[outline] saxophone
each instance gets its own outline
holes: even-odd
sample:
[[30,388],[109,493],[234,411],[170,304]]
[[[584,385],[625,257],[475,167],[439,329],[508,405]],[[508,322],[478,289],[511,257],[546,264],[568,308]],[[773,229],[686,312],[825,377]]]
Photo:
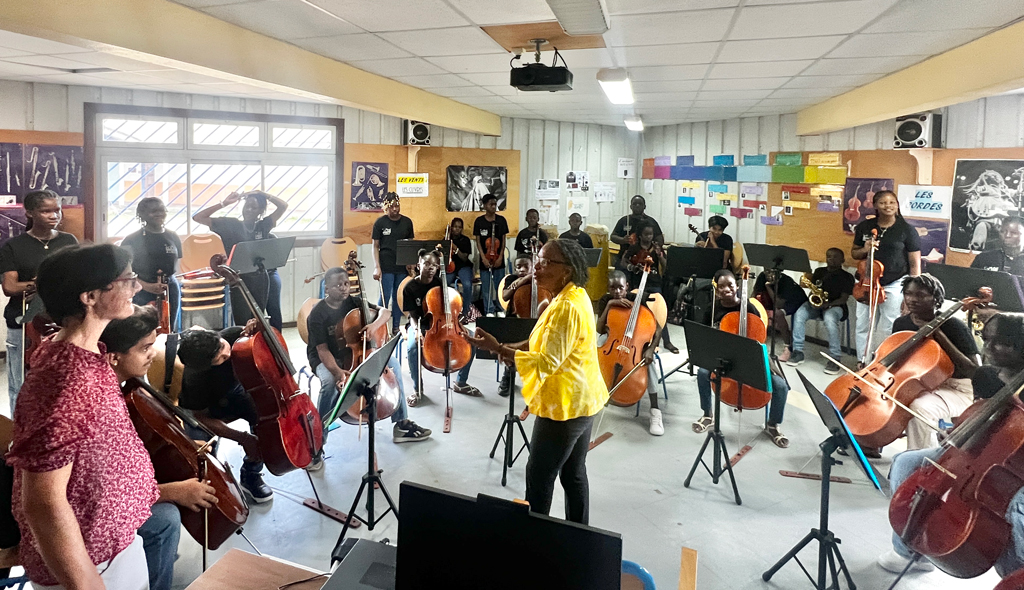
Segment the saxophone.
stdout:
[[818,310],[825,304],[828,299],[828,293],[822,289],[822,287],[812,282],[810,275],[805,273],[800,280],[800,286],[810,290],[810,294],[808,298],[810,305]]

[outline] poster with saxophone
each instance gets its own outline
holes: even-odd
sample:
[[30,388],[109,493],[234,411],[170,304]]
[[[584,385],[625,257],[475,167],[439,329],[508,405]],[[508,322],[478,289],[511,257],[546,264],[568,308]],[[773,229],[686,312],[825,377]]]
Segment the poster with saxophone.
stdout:
[[1020,214],[1024,189],[1024,160],[957,160],[954,172],[949,247],[960,252],[979,251],[998,248],[1000,243],[999,232],[1003,219]]

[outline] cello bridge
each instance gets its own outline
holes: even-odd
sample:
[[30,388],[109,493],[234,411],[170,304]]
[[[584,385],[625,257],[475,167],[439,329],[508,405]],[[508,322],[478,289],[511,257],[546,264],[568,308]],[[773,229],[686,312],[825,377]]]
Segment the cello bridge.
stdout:
[[624,353],[629,353],[631,349],[624,344],[620,344],[616,349],[618,351]]

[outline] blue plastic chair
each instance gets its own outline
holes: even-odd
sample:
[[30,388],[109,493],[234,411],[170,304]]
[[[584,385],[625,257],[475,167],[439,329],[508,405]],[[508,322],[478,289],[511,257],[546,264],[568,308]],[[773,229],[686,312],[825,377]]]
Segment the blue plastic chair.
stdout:
[[644,590],[656,590],[656,586],[653,578],[647,570],[635,562],[624,560],[622,562],[622,576],[631,576],[642,583]]

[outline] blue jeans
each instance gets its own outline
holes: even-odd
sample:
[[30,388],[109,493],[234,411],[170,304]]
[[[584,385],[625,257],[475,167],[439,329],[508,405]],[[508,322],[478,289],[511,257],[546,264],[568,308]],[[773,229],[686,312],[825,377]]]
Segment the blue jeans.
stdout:
[[[413,382],[414,388],[418,393],[419,390],[419,352],[417,344],[415,322],[411,322],[406,344],[408,364]],[[466,385],[476,351],[474,346],[470,361],[462,368],[458,370],[456,384],[461,385]],[[472,335],[472,331],[467,327],[467,331]]]
[[448,286],[454,286],[455,282],[460,281],[462,288],[462,309],[466,311],[473,301],[473,268],[468,266],[460,268],[454,273],[446,275]]
[[398,292],[402,281],[406,278],[407,274],[401,273],[382,272],[381,277],[381,283],[382,291],[378,301],[378,305],[391,309],[393,326],[392,333],[397,332],[402,315],[402,311],[398,307]]
[[152,514],[136,532],[143,540],[149,575],[150,590],[170,590],[173,579],[173,570],[179,543],[181,528],[181,518],[179,509],[175,504],[168,502],[160,502],[153,505],[151,509]]
[[837,360],[841,360],[840,322],[844,311],[841,307],[830,307],[824,310],[814,308],[806,302],[794,313],[793,338],[793,351],[804,351],[806,324],[807,320],[823,320],[827,329],[830,355]]
[[[1002,578],[1024,566],[1024,488],[1018,491],[1009,504],[1005,516],[1007,521],[1011,526],[1011,541],[995,564],[996,571]],[[906,451],[895,456],[890,469],[889,478],[891,488],[894,492],[914,471],[927,463],[927,459],[938,461],[942,448],[930,448]],[[896,532],[893,532],[893,549],[900,555],[908,559],[913,556],[913,551],[908,548]]]
[[8,326],[6,340],[8,385],[8,389],[10,406],[10,417],[13,418],[17,396],[23,381],[23,368],[21,360],[23,337],[23,330],[19,328],[13,329]]
[[[318,413],[325,421],[339,400],[340,393],[335,383],[334,377],[322,362],[317,367],[315,372],[321,384],[320,392],[317,402]],[[393,370],[398,381],[399,397],[397,408],[391,416],[391,422],[396,423],[406,419],[408,413],[403,380],[401,374],[401,368],[395,355],[388,360],[388,367]],[[324,439],[326,442],[328,424],[324,423]]]
[[[772,395],[768,419],[770,425],[782,424],[789,386],[782,377],[772,374]],[[697,381],[700,405],[705,416],[711,416],[713,412],[713,394],[709,370],[699,367],[697,375]]]
[[501,280],[506,274],[504,267],[499,268],[489,269],[480,268],[481,288],[481,298],[484,304],[484,313],[489,314],[494,313],[499,307],[497,299],[498,295],[497,290],[499,284]]
[[[168,279],[168,296],[170,323],[170,332],[179,332],[180,315],[181,287],[180,280],[171,275]],[[133,298],[133,303],[140,305],[146,305],[158,299],[157,295],[141,289]],[[280,316],[280,304],[278,295],[278,315]],[[280,283],[278,286],[278,294],[280,293]],[[279,276],[277,281],[280,282]]]
[[876,325],[870,348],[865,356],[865,351],[870,324],[869,319],[869,306],[863,303],[857,302],[856,307],[856,337],[857,349],[856,354],[861,362],[868,363],[882,340],[891,335],[893,321],[899,317],[903,300],[902,288],[903,277],[883,287],[887,300],[879,305],[875,313],[875,319]]

